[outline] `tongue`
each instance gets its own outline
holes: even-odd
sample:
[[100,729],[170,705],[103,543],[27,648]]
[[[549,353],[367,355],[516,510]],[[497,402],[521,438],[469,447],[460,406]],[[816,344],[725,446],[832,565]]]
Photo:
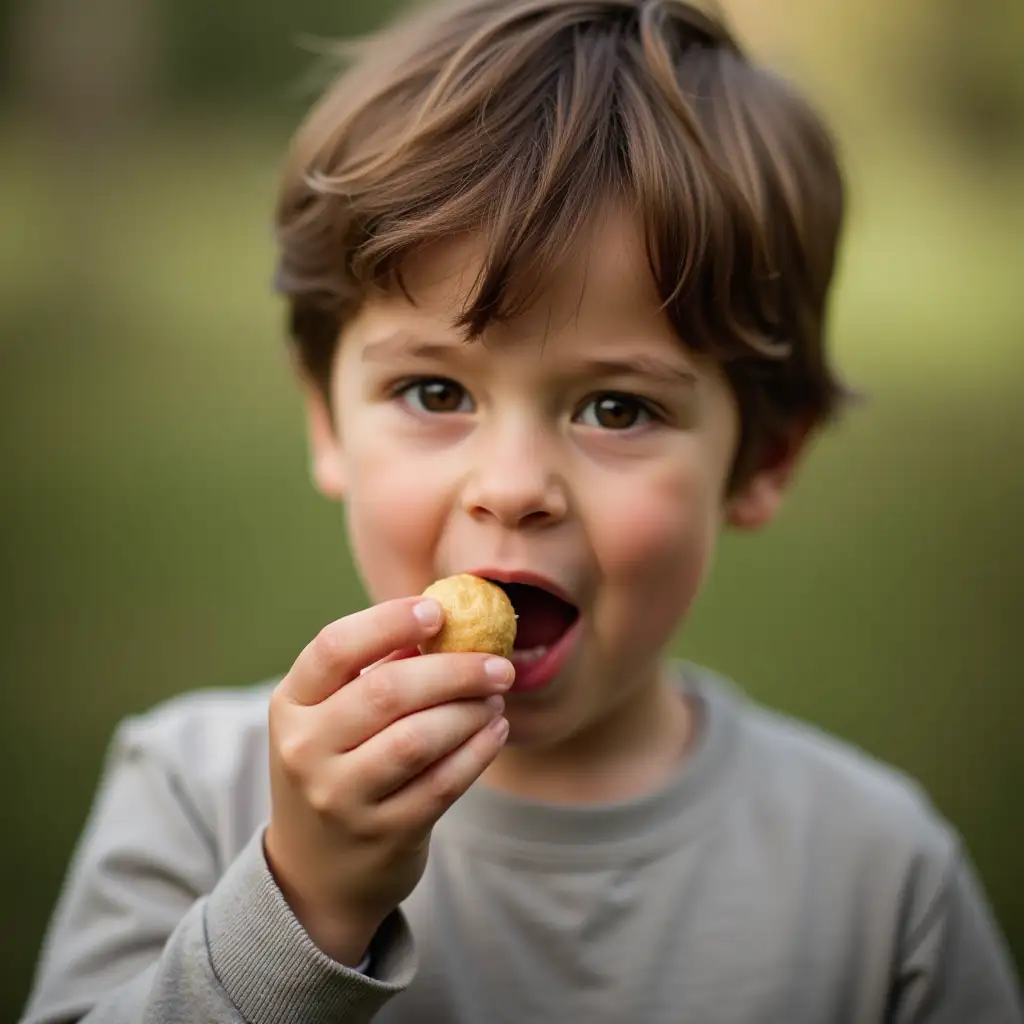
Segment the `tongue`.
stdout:
[[518,617],[517,630],[514,646],[516,650],[526,650],[542,646],[550,646],[560,639],[572,624],[577,616],[576,609],[543,589],[523,584],[510,584],[505,586]]

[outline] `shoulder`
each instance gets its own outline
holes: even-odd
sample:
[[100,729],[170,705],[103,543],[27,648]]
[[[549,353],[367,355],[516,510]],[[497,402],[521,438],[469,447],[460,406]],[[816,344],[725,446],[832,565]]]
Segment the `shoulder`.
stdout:
[[225,856],[233,855],[263,818],[268,806],[268,710],[276,680],[243,687],[197,690],[174,697],[119,722],[108,756],[112,764],[158,778],[225,848]]
[[795,912],[814,915],[812,954],[871,969],[871,977],[905,984],[907,1005],[934,998],[940,987],[950,1020],[976,1019],[988,1009],[987,1019],[1016,1020],[1013,971],[981,884],[960,834],[938,809],[920,782],[904,771],[814,725],[750,700],[731,682],[708,672],[703,688],[711,711],[732,724],[730,801],[725,819],[743,853],[743,871],[762,884],[756,892],[764,899],[793,904],[792,893],[800,893]]
[[117,726],[117,741],[126,751],[146,754],[175,763],[204,764],[231,756],[231,752],[238,747],[260,742],[266,737],[269,702],[275,681],[248,686],[197,690],[174,696],[142,712],[127,716]]
[[921,783],[903,770],[814,725],[752,701],[733,687],[731,699],[737,711],[739,783],[735,791],[749,836],[756,837],[770,860],[788,864],[816,894],[816,906],[838,908],[851,927],[877,936],[905,935],[920,927],[949,890],[966,857],[960,835],[937,808]]
[[926,869],[935,884],[949,870],[959,854],[960,839],[918,780],[899,768],[810,723],[768,707],[749,698],[727,680],[717,680],[737,712],[742,793],[752,814],[770,820],[816,846],[823,855],[837,857],[837,863],[875,865],[881,860],[905,872]]

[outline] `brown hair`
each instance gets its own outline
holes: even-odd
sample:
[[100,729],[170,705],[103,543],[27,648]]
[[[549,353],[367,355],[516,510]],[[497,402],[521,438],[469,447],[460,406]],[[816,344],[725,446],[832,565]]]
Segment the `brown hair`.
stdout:
[[824,344],[826,309],[843,215],[844,187],[832,139],[818,116],[786,81],[748,59],[720,16],[684,0],[459,0],[430,6],[345,49],[353,62],[331,85],[297,133],[283,177],[278,209],[279,286],[290,304],[290,333],[305,372],[325,390],[340,331],[371,287],[401,286],[402,257],[433,241],[483,227],[488,247],[487,262],[458,326],[475,339],[493,322],[512,317],[530,299],[530,288],[566,254],[601,202],[625,198],[643,223],[651,270],[667,314],[686,347],[720,360],[737,397],[743,425],[733,480],[746,476],[797,425],[822,423],[834,413],[846,393],[828,364]]

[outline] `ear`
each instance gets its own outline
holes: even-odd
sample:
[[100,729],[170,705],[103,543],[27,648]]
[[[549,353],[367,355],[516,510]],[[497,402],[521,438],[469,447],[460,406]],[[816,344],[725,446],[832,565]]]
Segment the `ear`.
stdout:
[[759,462],[757,467],[726,501],[725,516],[727,523],[736,529],[752,531],[766,526],[775,518],[792,483],[797,469],[809,445],[814,424],[807,422],[796,426],[768,452],[767,456]]
[[341,501],[345,492],[341,439],[334,423],[328,403],[320,387],[310,381],[305,384],[306,400],[307,430],[312,480],[317,490],[326,498]]

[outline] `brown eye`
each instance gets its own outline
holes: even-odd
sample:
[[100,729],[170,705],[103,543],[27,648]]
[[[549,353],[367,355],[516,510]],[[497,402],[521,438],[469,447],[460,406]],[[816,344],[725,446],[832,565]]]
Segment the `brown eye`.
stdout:
[[403,389],[402,394],[414,407],[431,414],[441,414],[471,411],[472,407],[468,394],[464,388],[456,382],[448,379],[439,378],[414,382]]
[[580,420],[589,426],[594,426],[607,430],[619,431],[627,430],[650,421],[652,417],[647,404],[634,396],[611,393],[605,393],[588,402],[580,416]]

